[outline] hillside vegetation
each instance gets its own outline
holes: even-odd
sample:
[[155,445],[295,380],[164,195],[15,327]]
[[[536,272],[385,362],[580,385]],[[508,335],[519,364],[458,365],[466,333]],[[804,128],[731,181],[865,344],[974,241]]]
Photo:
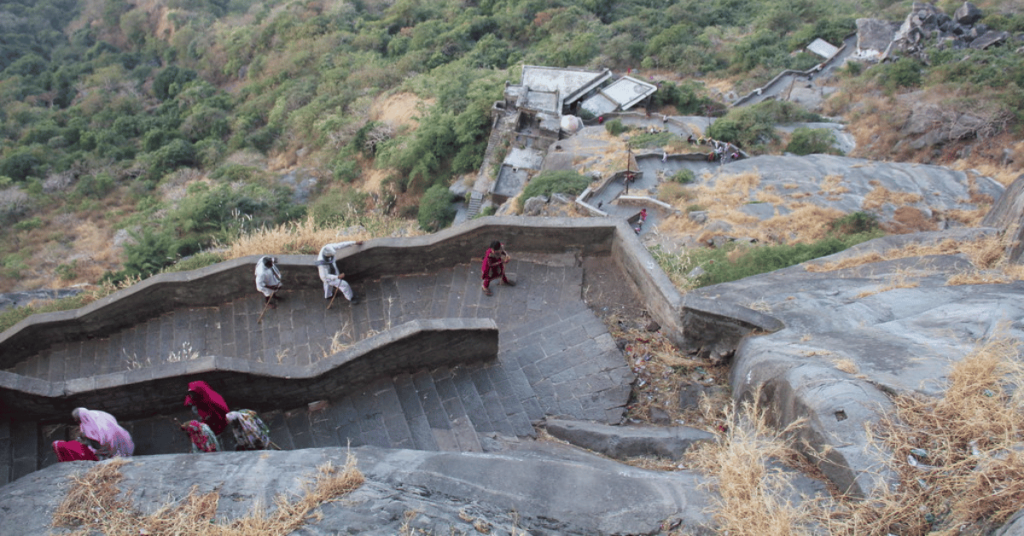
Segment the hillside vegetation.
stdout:
[[[753,1],[565,0],[398,1],[156,0],[6,0],[0,4],[0,220],[0,292],[145,276],[216,245],[226,245],[258,229],[312,220],[319,227],[396,229],[378,222],[385,217],[432,228],[445,219],[419,213],[419,198],[432,187],[446,186],[479,168],[490,130],[489,109],[521,64],[612,68],[665,82],[654,104],[666,113],[724,112],[721,90],[749,91],[785,68],[805,69],[819,61],[801,48],[818,36],[837,44],[854,29],[855,17],[904,18],[908,2]],[[1024,100],[1024,61],[1009,46],[985,51],[935,50],[928,66],[905,60],[872,68],[850,67],[841,74],[844,89],[829,104],[831,113],[848,115],[866,156],[892,158],[899,94],[917,90],[956,109],[988,109],[993,128],[977,134],[990,140],[970,157],[976,168],[1003,160],[1005,148],[1019,131]],[[979,2],[991,27],[1013,31],[1024,30],[1024,19],[1009,2]],[[400,94],[418,105],[415,121],[392,121],[380,104]],[[785,145],[750,139],[751,150],[774,151]],[[757,124],[749,115],[722,126]],[[950,14],[958,3],[939,2]],[[899,157],[917,158],[903,149]]]

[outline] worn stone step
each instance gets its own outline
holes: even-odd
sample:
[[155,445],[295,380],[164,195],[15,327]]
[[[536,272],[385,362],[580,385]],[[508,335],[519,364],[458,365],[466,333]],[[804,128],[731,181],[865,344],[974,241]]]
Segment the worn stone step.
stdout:
[[39,425],[33,421],[18,421],[12,421],[10,431],[12,446],[11,461],[12,467],[11,480],[15,480],[37,470],[39,466],[39,449],[40,435]]
[[393,378],[397,394],[409,429],[414,449],[435,451],[440,450],[423,407],[412,375],[404,373]]
[[459,450],[467,452],[479,452],[483,450],[479,442],[476,431],[468,416],[451,370],[446,367],[440,367],[431,373],[432,378],[443,408],[450,423],[450,428],[458,445]]
[[12,481],[13,455],[13,449],[11,433],[11,422],[9,417],[4,416],[0,416],[0,486],[4,485]]
[[447,451],[459,451],[459,446],[452,429],[451,423],[446,412],[432,375],[430,371],[420,371],[412,374],[412,381],[420,404],[423,409],[424,415],[438,450]]

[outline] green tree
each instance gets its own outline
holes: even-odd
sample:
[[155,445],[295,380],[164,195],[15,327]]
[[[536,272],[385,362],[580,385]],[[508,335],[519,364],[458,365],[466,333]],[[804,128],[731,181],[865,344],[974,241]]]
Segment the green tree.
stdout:
[[420,228],[427,232],[435,232],[450,225],[454,219],[456,211],[452,204],[453,196],[445,185],[437,184],[428,189],[424,194],[420,203],[417,219]]

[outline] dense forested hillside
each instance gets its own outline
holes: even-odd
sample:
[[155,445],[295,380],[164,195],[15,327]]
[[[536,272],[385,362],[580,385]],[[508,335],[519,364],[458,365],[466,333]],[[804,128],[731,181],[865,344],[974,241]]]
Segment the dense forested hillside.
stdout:
[[[316,225],[354,225],[371,216],[416,219],[416,201],[431,185],[446,184],[480,167],[490,128],[488,110],[522,63],[628,70],[665,81],[654,104],[682,114],[724,86],[741,92],[769,79],[783,68],[807,68],[819,60],[801,49],[817,36],[836,43],[855,29],[855,17],[904,18],[910,2],[799,0],[653,0],[307,1],[265,0],[3,0],[0,4],[0,198],[0,291],[147,275],[256,227],[312,218]],[[979,98],[1001,112],[998,132],[1015,133],[1024,100],[1024,63],[1010,46],[984,52],[935,51],[930,65],[899,62],[868,70],[846,69],[850,91],[836,98],[835,113],[856,111],[866,122],[885,112],[884,100],[907,90],[939,87],[961,106],[977,106]],[[420,119],[400,127],[374,120],[374,107],[393,94],[414,94]],[[1024,18],[998,2],[982,3],[990,26],[1013,31],[1024,29]],[[296,194],[281,177],[297,170],[313,185],[311,201]],[[877,92],[870,110],[857,109],[858,96]],[[370,184],[366,179],[371,172],[383,178]],[[959,4],[939,2],[950,13]]]

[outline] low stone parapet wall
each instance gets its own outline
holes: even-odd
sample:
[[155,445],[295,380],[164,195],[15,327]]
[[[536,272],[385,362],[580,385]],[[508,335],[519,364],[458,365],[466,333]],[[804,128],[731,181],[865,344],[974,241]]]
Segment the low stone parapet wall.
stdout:
[[75,407],[100,407],[122,419],[140,418],[181,408],[190,381],[204,380],[236,407],[245,407],[259,411],[298,406],[364,385],[377,378],[405,372],[496,359],[498,351],[498,329],[493,319],[450,318],[412,321],[355,343],[344,350],[309,365],[301,366],[257,362],[247,359],[222,356],[206,356],[127,371],[57,382],[53,382],[0,371],[0,409],[3,413],[41,420],[67,418]]
[[[511,252],[558,253],[573,250],[588,255],[609,255],[616,224],[608,221],[572,218],[488,217],[478,219],[429,235],[414,237],[377,239],[338,251],[338,265],[351,283],[380,277],[431,272],[463,263],[482,256],[491,241],[500,239]],[[246,293],[255,293],[254,268],[259,256],[275,252],[255,252],[251,255],[186,272],[158,274],[126,289],[119,291],[79,309],[33,315],[0,334],[0,369],[11,368],[20,361],[56,343],[80,340],[86,337],[103,337],[115,331],[180,307],[201,307],[221,304]],[[286,288],[319,288],[321,284],[312,255],[279,255],[278,259]]]

